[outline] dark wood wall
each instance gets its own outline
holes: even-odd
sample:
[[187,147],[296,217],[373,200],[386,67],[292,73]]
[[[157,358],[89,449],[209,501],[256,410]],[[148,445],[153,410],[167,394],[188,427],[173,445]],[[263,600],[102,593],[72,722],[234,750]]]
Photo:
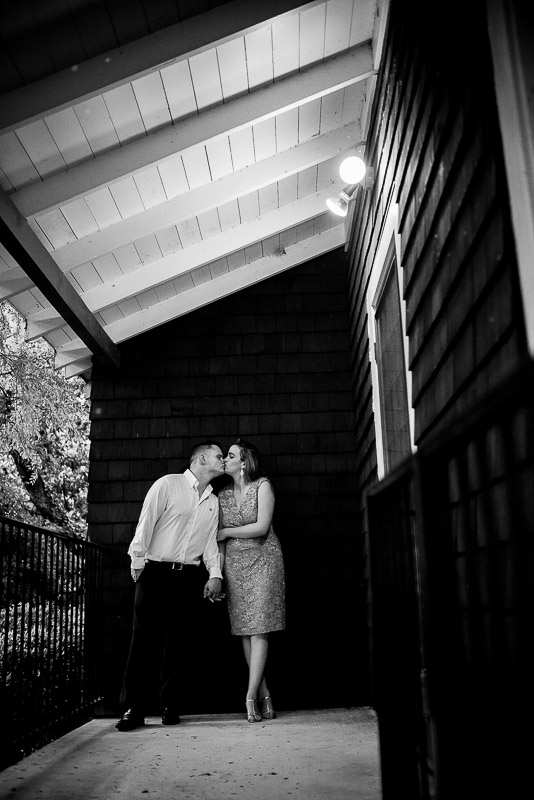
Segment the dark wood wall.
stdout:
[[[167,472],[181,471],[193,444],[215,436],[225,451],[238,435],[251,439],[263,454],[276,491],[275,528],[282,542],[287,572],[288,630],[273,636],[270,686],[278,705],[293,708],[348,705],[367,700],[367,689],[358,672],[367,657],[358,643],[358,663],[346,651],[357,643],[360,618],[357,577],[359,560],[356,515],[355,441],[351,389],[347,294],[347,270],[343,250],[338,250],[177,320],[122,345],[122,369],[117,377],[93,372],[89,507],[89,538],[107,545],[108,563],[105,585],[105,677],[108,708],[116,699],[129,638],[133,591],[126,552],[131,541],[144,495],[153,481]],[[246,685],[239,642],[228,634],[224,609],[210,607],[214,614],[207,623],[215,654],[216,677],[212,657],[198,670],[198,689],[190,694],[189,712],[240,711]]]
[[357,195],[350,249],[350,298],[352,365],[357,437],[358,481],[361,492],[360,527],[364,529],[364,493],[378,480],[366,310],[366,291],[389,204],[399,203],[399,225],[409,344],[409,364],[412,371],[416,445],[426,443],[443,432],[456,419],[474,409],[490,389],[498,385],[527,356],[524,329],[488,43],[484,2],[448,3],[429,11],[427,2],[392,0],[382,68],[379,72],[367,146],[367,159],[376,172],[375,186]]

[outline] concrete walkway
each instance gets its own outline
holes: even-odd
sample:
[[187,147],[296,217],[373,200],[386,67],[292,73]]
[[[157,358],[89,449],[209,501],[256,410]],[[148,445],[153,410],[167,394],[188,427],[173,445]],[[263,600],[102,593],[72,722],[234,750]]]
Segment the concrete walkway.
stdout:
[[56,800],[105,800],[122,796],[127,800],[235,800],[276,800],[283,798],[310,800],[381,800],[376,716],[370,708],[283,712],[273,721],[248,724],[243,714],[185,716],[177,727],[162,727],[160,718],[149,718],[145,727],[126,733],[117,732],[111,719],[93,720],[0,773],[0,797],[27,800],[44,797]]

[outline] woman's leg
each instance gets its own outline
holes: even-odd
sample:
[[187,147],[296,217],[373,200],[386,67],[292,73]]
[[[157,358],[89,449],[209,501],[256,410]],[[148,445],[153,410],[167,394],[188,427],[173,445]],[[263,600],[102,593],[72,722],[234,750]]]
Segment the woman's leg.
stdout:
[[[268,693],[264,675],[268,652],[268,634],[260,634],[245,638],[250,639],[248,644],[243,643],[245,653],[245,657],[249,666],[249,681],[247,695],[247,699],[257,699],[258,695],[265,697]],[[249,651],[247,658],[247,650]]]

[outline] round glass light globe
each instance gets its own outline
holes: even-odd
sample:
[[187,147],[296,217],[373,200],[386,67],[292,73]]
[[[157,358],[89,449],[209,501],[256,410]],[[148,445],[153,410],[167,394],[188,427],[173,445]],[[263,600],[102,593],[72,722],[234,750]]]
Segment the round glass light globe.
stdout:
[[339,174],[343,181],[348,184],[355,184],[360,182],[364,177],[366,170],[365,164],[361,158],[354,156],[345,159],[340,165]]

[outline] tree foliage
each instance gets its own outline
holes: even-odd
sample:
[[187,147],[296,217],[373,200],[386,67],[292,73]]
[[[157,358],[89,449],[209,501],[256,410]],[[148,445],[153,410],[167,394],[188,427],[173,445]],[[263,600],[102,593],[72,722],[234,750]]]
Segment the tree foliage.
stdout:
[[42,339],[25,343],[25,322],[9,303],[0,303],[0,513],[31,523],[81,536],[86,533],[87,487],[89,439],[89,403],[85,396],[85,385],[81,378],[67,379],[54,368],[54,350]]

